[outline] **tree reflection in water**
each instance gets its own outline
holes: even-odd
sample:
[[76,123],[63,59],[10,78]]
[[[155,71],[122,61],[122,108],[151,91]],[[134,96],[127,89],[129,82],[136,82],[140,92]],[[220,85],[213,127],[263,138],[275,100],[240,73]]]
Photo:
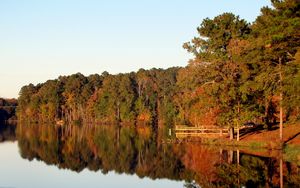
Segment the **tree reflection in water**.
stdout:
[[79,172],[86,168],[92,171],[100,171],[105,174],[110,171],[114,171],[118,173],[135,174],[141,177],[149,177],[153,179],[161,178],[165,178],[173,180],[182,180],[186,181],[185,187],[228,187],[280,187],[280,169],[282,169],[283,175],[282,179],[285,186],[295,186],[300,184],[299,166],[295,164],[283,161],[282,168],[280,168],[280,158],[260,157],[246,154],[241,151],[226,150],[214,147],[203,146],[198,143],[163,143],[159,134],[155,133],[148,127],[142,127],[136,128],[133,126],[77,126],[59,127],[48,125],[18,125],[17,130],[17,137],[21,155],[25,159],[31,160],[35,159],[44,161],[47,164],[54,164],[59,168],[69,169]]
[[1,142],[10,141],[15,141],[16,139],[15,131],[16,129],[16,124],[6,124],[2,122],[0,122],[0,144]]

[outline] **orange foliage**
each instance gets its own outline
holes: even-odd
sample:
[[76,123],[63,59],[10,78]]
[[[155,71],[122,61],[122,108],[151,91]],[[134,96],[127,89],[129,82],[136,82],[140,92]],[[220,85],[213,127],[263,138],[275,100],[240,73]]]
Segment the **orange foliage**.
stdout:
[[151,119],[151,112],[150,114],[149,110],[146,110],[142,112],[138,115],[137,120],[140,121],[149,122]]
[[212,103],[209,96],[208,97],[203,88],[204,87],[199,87],[193,92],[192,97],[195,98],[200,98],[200,100],[192,105],[190,109],[189,108],[189,113],[188,117],[190,122],[195,126],[202,125],[208,126],[209,125],[216,125],[217,123],[217,118],[219,111],[218,107],[208,107],[207,105],[208,103]]
[[214,181],[217,178],[215,173],[216,171],[216,165],[220,160],[220,155],[218,151],[204,146],[200,146],[196,144],[192,143],[188,143],[184,145],[185,149],[186,149],[184,155],[182,156],[182,160],[186,168],[191,170],[197,174],[197,177],[199,177],[204,180],[210,182]]

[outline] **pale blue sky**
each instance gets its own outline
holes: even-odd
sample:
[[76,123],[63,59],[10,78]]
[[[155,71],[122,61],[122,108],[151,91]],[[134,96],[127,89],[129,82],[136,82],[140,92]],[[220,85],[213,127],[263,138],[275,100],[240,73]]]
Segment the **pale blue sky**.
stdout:
[[147,69],[154,68],[167,68],[173,66],[185,66],[191,56],[182,48],[182,44],[197,34],[196,29],[204,18],[208,17],[212,18],[224,12],[232,12],[252,23],[259,14],[261,6],[270,5],[269,0],[146,0],[107,0],[103,1],[89,0],[83,0],[79,1],[73,0],[0,0],[0,65],[1,69],[0,84],[0,97],[18,97],[18,93],[21,87],[30,83],[37,84],[50,79],[54,79],[61,75],[67,75],[80,72],[86,75],[107,71],[111,73],[115,73],[136,71],[141,68]]

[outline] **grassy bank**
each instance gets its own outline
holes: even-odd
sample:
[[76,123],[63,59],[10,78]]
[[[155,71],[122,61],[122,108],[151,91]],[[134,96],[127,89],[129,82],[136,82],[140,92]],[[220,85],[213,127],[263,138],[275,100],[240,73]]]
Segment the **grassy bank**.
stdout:
[[204,145],[208,145],[214,147],[221,147],[225,149],[227,148],[237,150],[237,149],[250,154],[267,157],[277,157],[283,154],[283,158],[287,161],[295,162],[300,164],[300,123],[296,124],[286,125],[283,129],[283,141],[279,141],[279,131],[275,126],[274,130],[258,130],[245,134],[240,137],[240,141],[232,140],[230,142],[229,138],[218,138],[220,137],[212,138],[185,138],[184,140],[188,141],[199,142]]

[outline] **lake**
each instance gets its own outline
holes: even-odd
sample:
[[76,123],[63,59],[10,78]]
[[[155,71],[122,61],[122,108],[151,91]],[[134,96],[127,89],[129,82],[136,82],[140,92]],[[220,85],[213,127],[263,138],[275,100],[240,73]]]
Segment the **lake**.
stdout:
[[190,142],[179,142],[167,137],[164,133],[154,132],[151,128],[144,126],[136,128],[132,126],[86,126],[82,127],[76,126],[58,127],[50,125],[37,125],[2,125],[0,129],[0,188],[68,187],[165,187],[186,187],[191,188],[200,187],[279,187],[283,185],[287,187],[299,187],[300,181],[300,161],[290,160],[282,151],[256,151],[245,149],[212,147]]

